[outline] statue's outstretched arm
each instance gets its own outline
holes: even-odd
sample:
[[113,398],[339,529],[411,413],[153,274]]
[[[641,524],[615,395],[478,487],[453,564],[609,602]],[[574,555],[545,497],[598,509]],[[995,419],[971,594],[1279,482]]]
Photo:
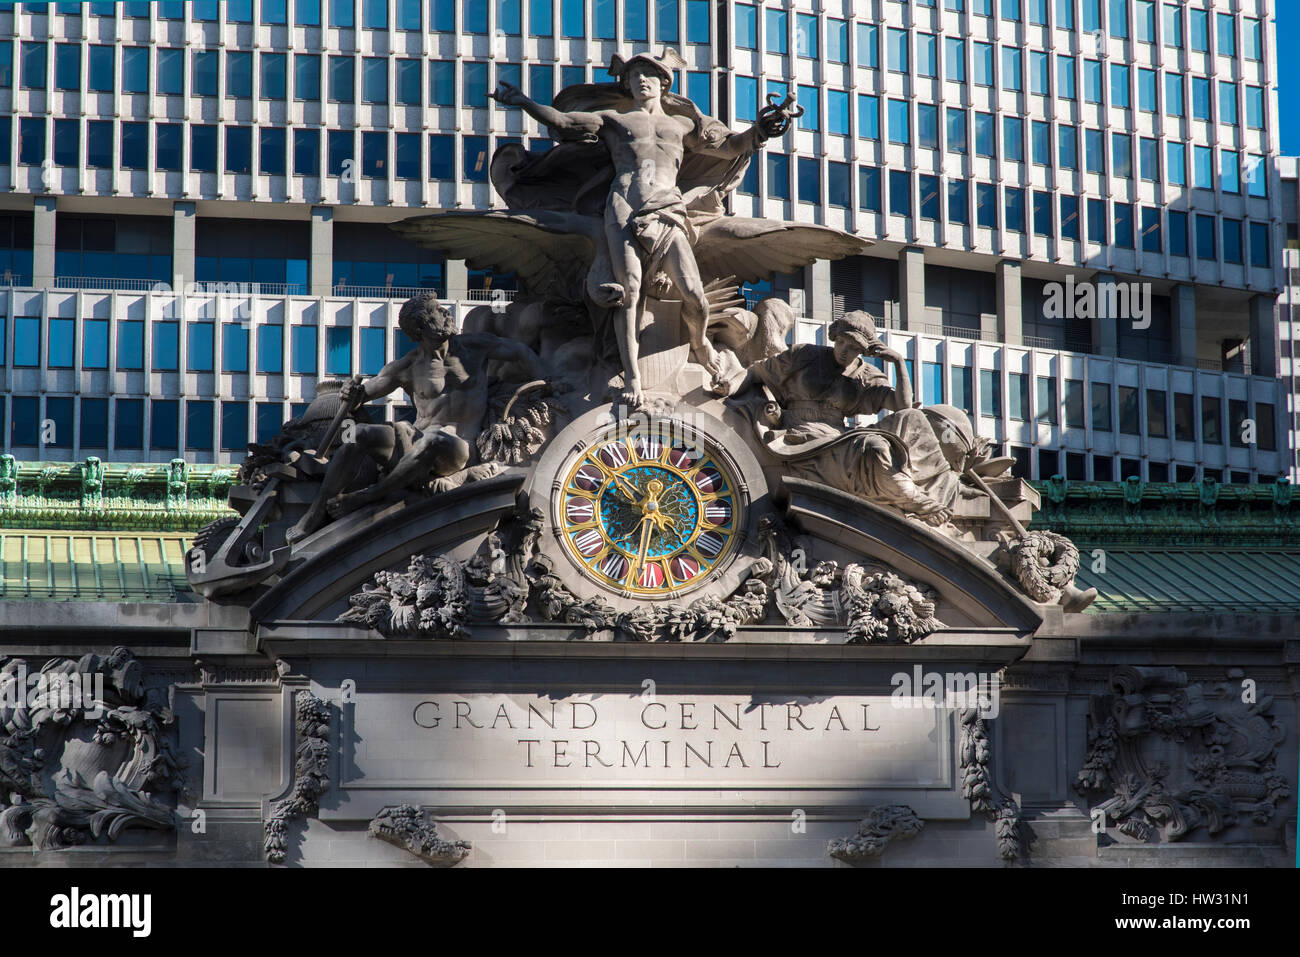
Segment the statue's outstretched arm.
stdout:
[[552,107],[537,103],[512,84],[502,81],[491,97],[505,106],[518,106],[535,119],[555,131],[579,133],[597,133],[602,125],[601,117],[595,113],[577,111],[563,112]]
[[[359,403],[388,395],[401,387],[405,378],[405,371],[410,361],[409,355],[394,360],[385,365],[377,374],[356,384],[355,388],[359,394],[356,399]],[[351,383],[344,385],[344,391],[348,390]],[[348,401],[351,396],[343,395],[344,401]]]

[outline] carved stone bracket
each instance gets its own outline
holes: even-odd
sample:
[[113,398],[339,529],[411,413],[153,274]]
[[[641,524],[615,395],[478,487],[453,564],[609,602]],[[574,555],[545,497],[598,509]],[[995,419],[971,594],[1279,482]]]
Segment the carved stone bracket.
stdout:
[[438,837],[436,825],[426,820],[420,810],[411,805],[397,805],[383,808],[369,824],[369,834],[408,852],[435,867],[449,867],[460,863],[471,851],[471,843],[463,841],[446,842]]
[[968,708],[959,713],[961,735],[959,748],[962,773],[962,794],[971,804],[972,810],[983,813],[994,823],[1000,858],[1010,861],[1018,859],[1024,846],[1020,807],[1012,799],[1002,794],[994,781],[991,764],[992,748],[986,722],[980,715],[979,708]]
[[288,826],[290,821],[314,815],[319,811],[319,797],[329,788],[328,771],[330,754],[329,735],[329,705],[306,690],[297,692],[295,704],[297,742],[295,750],[294,784],[290,795],[275,805],[265,824],[264,850],[270,863],[283,863],[286,857]]
[[1261,826],[1271,823],[1281,803],[1292,795],[1291,786],[1276,769],[1278,748],[1286,736],[1282,723],[1273,716],[1271,696],[1244,702],[1242,684],[1227,682],[1210,687],[1188,682],[1187,675],[1172,668],[1125,667],[1111,675],[1112,694],[1094,697],[1088,757],[1076,777],[1075,790],[1104,797],[1095,807],[1123,833],[1142,841],[1178,841],[1201,826],[1212,837],[1245,820]]
[[907,805],[886,805],[871,809],[866,818],[860,823],[856,834],[849,838],[835,839],[828,842],[827,853],[833,858],[853,865],[879,857],[891,842],[915,837],[924,828],[924,821]]
[[175,830],[174,796],[183,788],[183,759],[174,753],[171,741],[172,711],[148,700],[140,665],[130,650],[120,646],[106,656],[90,653],[78,658],[51,659],[37,673],[29,673],[23,659],[9,659],[0,670],[0,847],[31,846],[40,851],[106,840],[115,842],[125,829]]

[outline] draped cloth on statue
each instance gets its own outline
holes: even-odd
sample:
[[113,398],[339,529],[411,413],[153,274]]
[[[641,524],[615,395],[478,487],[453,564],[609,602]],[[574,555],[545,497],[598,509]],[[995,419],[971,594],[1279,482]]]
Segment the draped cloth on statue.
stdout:
[[881,504],[892,505],[906,511],[930,511],[936,506],[951,508],[959,493],[959,476],[951,469],[928,417],[919,409],[905,409],[883,416],[875,426],[844,429],[844,418],[879,413],[895,395],[885,374],[866,362],[847,372],[836,363],[832,348],[802,343],[750,367],[755,379],[769,390],[781,408],[779,429],[768,433],[765,443],[772,454],[785,461],[793,474],[850,491]]

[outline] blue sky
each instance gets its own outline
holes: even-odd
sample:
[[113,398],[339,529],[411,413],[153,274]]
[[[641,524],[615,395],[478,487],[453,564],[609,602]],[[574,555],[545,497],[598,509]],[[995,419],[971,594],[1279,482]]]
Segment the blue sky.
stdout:
[[1300,119],[1296,119],[1300,106],[1300,49],[1300,3],[1295,0],[1280,0],[1276,5],[1278,58],[1279,110],[1281,121],[1281,150],[1284,155],[1300,155]]

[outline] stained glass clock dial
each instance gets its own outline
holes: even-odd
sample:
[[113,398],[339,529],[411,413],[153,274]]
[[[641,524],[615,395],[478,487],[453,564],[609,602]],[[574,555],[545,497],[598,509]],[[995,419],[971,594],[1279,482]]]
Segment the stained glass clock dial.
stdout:
[[687,443],[649,434],[615,434],[591,444],[572,461],[566,472],[559,500],[559,519],[564,547],[588,575],[606,586],[631,594],[665,597],[697,585],[730,557],[744,504],[727,464],[702,443]]

